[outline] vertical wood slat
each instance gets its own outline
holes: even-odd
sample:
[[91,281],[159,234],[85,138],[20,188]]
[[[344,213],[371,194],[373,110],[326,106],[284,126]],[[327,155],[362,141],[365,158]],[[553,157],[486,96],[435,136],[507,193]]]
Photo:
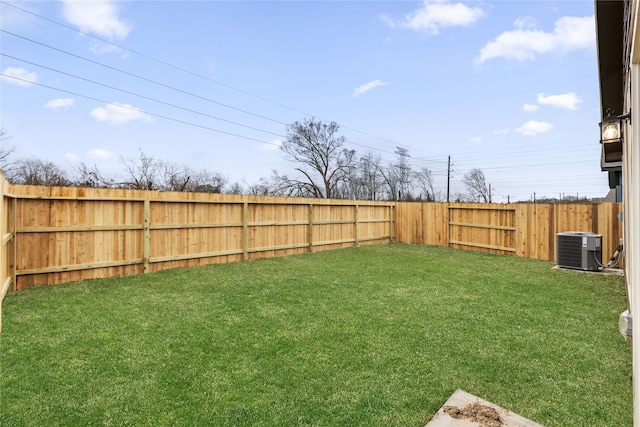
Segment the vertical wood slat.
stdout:
[[390,239],[392,242],[396,241],[396,213],[395,206],[391,205],[393,206],[389,206],[389,219],[390,217],[389,230]]
[[0,335],[2,332],[2,311],[3,301],[10,284],[6,283],[8,276],[8,253],[7,249],[10,242],[5,237],[7,233],[8,211],[7,213],[6,206],[7,202],[5,199],[5,182],[3,174],[0,172],[0,255]]
[[[582,231],[603,234],[602,251],[603,259],[607,260],[615,251],[622,236],[622,225],[618,217],[623,205],[617,203],[585,204],[520,204],[498,205],[468,204],[461,205],[442,203],[420,203],[396,202],[398,214],[398,241],[408,243],[462,247],[450,244],[449,240],[456,240],[458,234],[476,244],[509,248],[509,251],[494,251],[498,253],[507,252],[520,257],[551,261],[555,260],[556,233],[568,231]],[[507,233],[496,232],[492,235],[487,233],[475,232],[452,226],[452,222],[465,222],[462,216],[455,216],[451,206],[463,206],[476,209],[477,214],[469,217],[467,222],[482,225],[487,223],[500,224],[508,219],[503,215],[497,214],[505,209],[512,210],[512,224],[505,224],[516,229]],[[487,251],[487,248],[467,247],[463,249]],[[488,216],[484,212],[493,208],[497,211]]]
[[358,232],[359,224],[359,212],[358,205],[357,203],[353,205],[354,211],[354,232],[353,230],[354,238],[354,246],[359,246],[359,240],[358,236],[359,230]]
[[314,205],[309,203],[308,208],[308,252],[313,252],[314,238]]
[[249,259],[248,252],[249,243],[248,222],[249,211],[248,210],[248,202],[244,200],[243,204],[242,221],[242,244],[243,260],[245,261]]
[[[16,283],[20,289],[39,284],[54,284],[87,279],[154,272],[169,268],[184,267],[324,250],[363,244],[389,242],[393,233],[393,219],[385,214],[393,202],[358,201],[357,221],[355,215],[355,201],[246,196],[108,189],[57,187],[12,186],[18,198],[20,221],[17,231],[21,248],[43,247],[30,256],[25,255],[28,250],[17,252],[19,259]],[[362,205],[367,207],[366,224],[362,220]]]
[[7,228],[7,232],[10,236],[11,241],[10,242],[8,256],[8,265],[10,280],[10,284],[9,291],[15,291],[17,284],[16,270],[17,254],[16,246],[17,244],[16,235],[17,213],[17,198],[13,197],[11,199],[11,208],[8,213],[9,216]]
[[150,270],[151,244],[151,234],[150,230],[151,214],[151,203],[149,199],[145,199],[143,203],[144,203],[143,238],[143,272],[147,274]]
[[2,318],[3,302],[4,298],[8,292],[15,291],[16,287],[16,240],[15,236],[16,218],[17,211],[16,206],[16,197],[10,196],[8,190],[9,184],[4,178],[3,174],[0,170],[0,335],[2,332]]
[[616,215],[620,210],[617,204],[561,206],[557,205],[508,205],[516,211],[511,223],[500,207],[476,205],[479,214],[469,217],[469,222],[514,225],[515,232],[482,231],[482,227],[450,230],[449,205],[442,203],[336,201],[220,195],[186,194],[121,190],[58,188],[12,186],[12,193],[21,193],[13,200],[18,241],[22,248],[37,247],[46,250],[31,251],[31,256],[23,255],[23,251],[14,251],[14,265],[19,264],[14,282],[18,289],[36,284],[53,284],[96,277],[136,274],[170,268],[282,255],[389,241],[449,246],[449,234],[455,231],[471,242],[487,246],[514,248],[518,256],[552,260],[555,256],[555,234],[568,227],[577,227],[577,231],[594,231],[603,234],[603,257],[608,257],[616,247],[622,230]]

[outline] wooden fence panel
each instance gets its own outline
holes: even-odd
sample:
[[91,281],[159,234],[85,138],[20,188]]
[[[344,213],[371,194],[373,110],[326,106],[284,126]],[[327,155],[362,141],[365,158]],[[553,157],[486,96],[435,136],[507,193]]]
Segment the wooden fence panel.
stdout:
[[131,260],[140,260],[139,245],[131,244],[140,240],[142,209],[134,203],[125,201],[61,199],[47,199],[38,194],[38,198],[18,199],[18,209],[16,229],[16,244],[18,248],[38,248],[31,251],[19,250],[16,262],[16,268],[20,275],[17,285],[18,290],[36,284],[52,284],[140,272]]
[[248,223],[248,259],[255,259],[300,253],[308,251],[308,235],[309,205],[285,205],[276,203],[270,204],[266,200],[265,203],[257,204],[248,203],[247,207]]
[[7,293],[16,289],[15,263],[16,251],[15,229],[16,207],[16,199],[10,195],[8,189],[9,185],[5,180],[2,171],[0,171],[0,334],[2,331],[2,303]]
[[397,229],[398,241],[408,243],[450,246],[471,250],[511,254],[522,257],[551,261],[555,261],[556,233],[568,231],[594,232],[603,235],[602,248],[603,260],[608,261],[615,251],[622,236],[622,222],[617,218],[622,209],[622,204],[616,203],[588,204],[471,204],[415,203],[401,202],[397,204]]
[[515,254],[516,250],[515,225],[515,207],[509,205],[475,204],[454,204],[449,207],[449,246],[465,249],[471,248],[477,251],[504,254]]
[[[11,284],[18,289],[38,284],[53,284],[93,278],[136,274],[174,268],[244,260],[392,241],[458,247],[546,260],[555,260],[555,234],[565,231],[591,231],[603,234],[603,258],[608,259],[614,252],[622,233],[622,226],[617,216],[621,209],[621,204],[592,204],[564,205],[530,204],[498,205],[354,201],[264,197],[81,188],[8,186],[10,194],[3,198],[2,211],[5,240],[10,239],[17,249],[10,254],[13,244],[4,244],[0,258],[7,278],[13,265],[17,277]],[[12,220],[15,228],[15,237],[8,231]]]
[[380,243],[389,241],[392,235],[392,230],[390,230],[391,212],[391,208],[388,206],[362,205],[358,204],[356,214],[357,222],[354,227],[357,240],[356,245],[362,245]]
[[216,263],[240,261],[243,253],[242,240],[243,215],[242,204],[234,203],[210,203],[187,200],[177,201],[160,200],[149,201],[149,271],[159,271],[170,268],[191,267]]
[[404,202],[397,202],[397,222],[396,226],[397,232],[397,239],[399,242],[443,246],[448,246],[448,203],[426,203]]
[[53,284],[86,279],[144,273],[176,268],[294,254],[303,252],[389,241],[394,237],[393,203],[247,196],[126,190],[52,187],[11,186],[16,195],[18,222],[16,226],[17,264],[17,288],[21,289],[38,284]]
[[[597,205],[598,213],[596,224],[596,228],[597,232],[603,235],[603,244],[602,248],[603,262],[608,262],[609,258],[612,257],[616,250],[623,235],[622,221],[619,220],[619,216],[622,211],[622,204],[616,203],[605,203]],[[623,262],[620,262],[616,267],[623,267]]]
[[552,248],[550,245],[552,241],[555,241],[554,226],[551,222],[555,217],[553,213],[553,209],[554,205],[544,204],[522,204],[517,206],[516,215],[517,220],[516,255],[521,257],[544,260],[549,260]]

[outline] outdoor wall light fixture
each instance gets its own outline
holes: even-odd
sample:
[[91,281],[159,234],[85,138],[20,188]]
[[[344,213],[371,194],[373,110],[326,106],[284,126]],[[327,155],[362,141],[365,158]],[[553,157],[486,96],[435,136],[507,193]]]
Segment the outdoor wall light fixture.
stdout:
[[607,110],[607,115],[600,124],[600,144],[607,144],[616,143],[621,144],[623,140],[623,129],[622,122],[631,118],[631,112],[624,115],[614,116],[612,110]]
[[624,122],[631,119],[631,109],[626,115],[614,115],[612,109],[607,109],[607,115],[600,124],[600,142],[602,147],[601,160],[601,166],[602,170],[620,170],[622,163],[623,146],[624,136]]

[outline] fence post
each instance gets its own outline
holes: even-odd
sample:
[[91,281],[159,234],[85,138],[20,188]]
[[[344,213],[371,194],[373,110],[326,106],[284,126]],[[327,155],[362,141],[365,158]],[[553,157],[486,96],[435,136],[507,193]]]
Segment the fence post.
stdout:
[[0,297],[0,335],[2,332],[2,306],[5,294],[4,289],[4,283],[7,275],[8,254],[5,248],[5,241],[4,236],[6,231],[5,228],[6,224],[5,217],[5,202],[4,198],[5,188],[5,180],[2,171],[0,171],[0,221],[2,221],[0,225],[0,236],[2,237],[0,247],[0,284],[2,285]]
[[354,206],[354,246],[359,246],[358,235],[358,225],[359,218],[358,220],[359,208],[357,202]]
[[313,212],[313,204],[309,204],[308,207],[308,250],[309,252],[313,252],[313,229],[314,225],[313,223],[314,219]]
[[149,273],[150,261],[150,220],[151,210],[150,208],[151,204],[150,199],[145,198],[144,203],[144,212],[143,235],[143,273]]
[[242,216],[243,236],[242,244],[243,250],[243,260],[246,261],[248,260],[248,202],[245,200],[243,204],[243,212]]
[[390,216],[389,231],[390,240],[391,242],[395,242],[396,238],[396,223],[395,219],[396,213],[395,209],[396,205],[392,203],[389,207],[390,212],[389,215]]
[[[17,257],[17,248],[16,250],[17,243],[16,230],[18,206],[18,199],[15,197],[11,197],[11,207],[7,214],[9,215],[8,222],[8,227],[5,236],[10,239],[11,244],[8,246],[7,259],[7,265],[9,269],[10,280],[9,291],[13,292],[17,290],[17,277],[16,273]],[[5,188],[7,184],[5,180]],[[7,207],[5,204],[5,210]]]
[[447,218],[446,222],[447,232],[447,247],[451,247],[451,229],[450,222],[451,210],[451,206],[449,202],[448,201],[446,205],[447,213]]

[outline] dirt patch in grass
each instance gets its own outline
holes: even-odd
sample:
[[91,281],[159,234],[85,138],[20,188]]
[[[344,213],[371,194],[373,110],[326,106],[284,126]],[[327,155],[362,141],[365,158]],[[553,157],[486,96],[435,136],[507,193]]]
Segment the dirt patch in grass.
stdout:
[[453,418],[458,419],[465,419],[474,422],[479,423],[484,427],[502,427],[504,424],[498,412],[492,407],[477,402],[466,405],[463,409],[456,406],[445,406],[443,411]]

